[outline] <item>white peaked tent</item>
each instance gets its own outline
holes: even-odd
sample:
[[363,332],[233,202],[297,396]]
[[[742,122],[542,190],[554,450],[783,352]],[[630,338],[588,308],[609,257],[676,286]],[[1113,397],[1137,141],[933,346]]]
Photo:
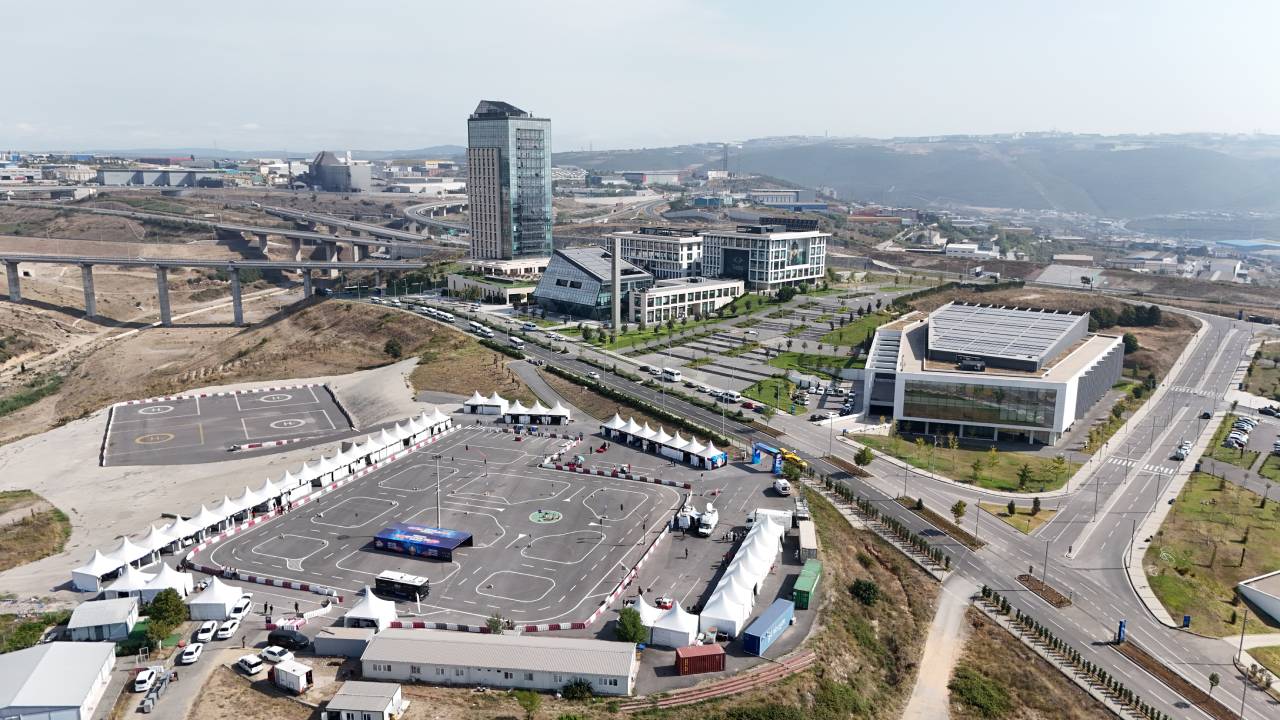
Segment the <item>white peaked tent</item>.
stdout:
[[447,425],[451,423],[451,419],[446,415],[440,411],[438,407],[434,407],[430,415],[428,417],[424,412],[424,417],[428,425],[433,427],[442,424]]
[[251,510],[254,507],[262,504],[265,499],[261,494],[252,490],[246,485],[244,489],[234,500],[239,506],[247,510]]
[[528,408],[518,399],[508,406],[508,409],[503,413],[517,417],[531,414]]
[[141,599],[145,602],[149,602],[164,589],[173,589],[182,597],[187,597],[191,592],[194,586],[194,580],[190,574],[177,571],[167,564],[161,564],[160,569],[141,591]]
[[540,400],[535,399],[534,404],[529,409],[529,415],[544,416],[550,414],[550,409],[541,403]]
[[198,514],[190,520],[191,524],[201,529],[206,531],[217,528],[225,519],[225,517],[217,515],[207,508],[206,506],[202,505]]
[[152,555],[152,551],[133,543],[128,537],[124,537],[114,549],[107,552],[106,556],[123,564],[132,563]]
[[670,448],[681,451],[686,450],[690,444],[689,440],[682,437],[678,430],[675,435],[668,444]]
[[398,444],[400,439],[394,434],[390,432],[384,426],[373,441],[375,448],[383,449],[391,445]]
[[164,530],[158,529],[153,525],[151,525],[145,535],[137,541],[138,545],[152,552],[158,552],[174,543],[175,539],[168,535]]
[[614,431],[620,430],[626,427],[627,423],[621,419],[619,414],[615,413],[612,419],[603,424],[602,427],[607,430]]
[[745,608],[729,599],[724,593],[715,593],[701,611],[699,618],[699,629],[704,632],[713,628],[719,632],[725,633],[731,637],[735,637],[742,631],[748,614]]
[[76,590],[84,592],[99,592],[102,588],[102,578],[120,569],[125,563],[109,558],[98,550],[94,550],[92,557],[86,564],[72,571],[72,584]]
[[127,565],[118,578],[105,588],[105,592],[108,597],[114,598],[134,596],[140,596],[150,583],[157,575],[146,573]]
[[228,496],[224,495],[223,499],[217,503],[211,508],[211,512],[215,515],[221,516],[225,520],[230,519],[242,512],[245,508],[230,499]]
[[343,615],[343,625],[347,627],[374,628],[380,631],[390,626],[397,618],[395,602],[377,597],[370,588],[366,585],[362,599]]
[[553,417],[557,417],[562,418],[563,422],[568,422],[571,418],[571,412],[558,398],[553,407],[549,410],[547,414]]
[[401,422],[394,425],[392,435],[398,440],[402,441],[411,437],[415,434],[409,423],[405,422]]
[[169,537],[176,541],[186,538],[194,537],[200,533],[202,529],[189,520],[179,517],[171,524],[163,528],[163,532]]
[[222,621],[227,619],[230,612],[243,594],[240,588],[224,583],[215,576],[210,582],[206,589],[188,598],[187,602],[192,620],[213,620]]
[[473,395],[467,400],[463,402],[464,406],[475,406],[484,405],[486,401],[485,397],[481,395],[477,390],[473,390]]
[[693,644],[699,631],[699,617],[684,611],[677,602],[655,622],[651,630],[651,644],[658,646],[676,648],[685,647]]
[[646,429],[635,422],[634,417],[630,417],[625,425],[622,429],[623,432],[633,437],[641,436]]
[[664,446],[669,444],[672,438],[665,430],[663,427],[659,426],[657,433],[652,438],[653,442]]
[[412,436],[428,430],[429,424],[426,419],[426,412],[410,417],[407,421],[407,427]]
[[722,594],[734,603],[748,609],[752,608],[755,603],[755,584],[751,573],[745,566],[740,565],[732,572],[727,574],[717,586],[717,591]]
[[651,627],[666,612],[647,603],[642,596],[638,596],[634,605],[634,609],[639,613],[641,622],[645,627]]

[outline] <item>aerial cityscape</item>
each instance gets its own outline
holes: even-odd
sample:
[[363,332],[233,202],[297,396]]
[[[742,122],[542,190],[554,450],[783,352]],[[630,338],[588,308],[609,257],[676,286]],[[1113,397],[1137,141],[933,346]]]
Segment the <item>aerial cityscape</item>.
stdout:
[[1280,500],[1280,307],[1280,87],[1271,82],[1279,7],[1257,2],[1051,6],[829,3],[794,8],[723,2],[367,3],[71,3],[0,8],[10,59],[0,117],[0,694],[3,720],[224,720],[649,719],[766,720],[1280,719]]

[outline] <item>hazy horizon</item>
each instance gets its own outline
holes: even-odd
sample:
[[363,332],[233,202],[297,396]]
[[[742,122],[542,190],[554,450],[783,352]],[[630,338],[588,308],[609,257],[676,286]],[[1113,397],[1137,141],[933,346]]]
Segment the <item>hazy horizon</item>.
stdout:
[[11,65],[0,115],[0,147],[30,149],[221,148],[231,150],[396,150],[465,143],[465,118],[480,99],[502,99],[552,120],[555,151],[638,148],[794,135],[880,138],[1047,131],[1108,134],[1280,133],[1280,91],[1264,68],[1276,66],[1269,33],[1280,19],[1280,5],[1258,2],[1136,2],[1117,7],[1099,1],[1051,7],[1000,0],[973,7],[929,1],[896,8],[867,3],[815,3],[788,14],[744,3],[661,0],[623,7],[573,0],[531,4],[496,2],[480,7],[372,1],[358,8],[329,1],[182,5],[138,0],[104,4],[72,0],[61,4],[0,6],[0,22],[10,28],[56,28],[56,34],[23,32],[5,38]]

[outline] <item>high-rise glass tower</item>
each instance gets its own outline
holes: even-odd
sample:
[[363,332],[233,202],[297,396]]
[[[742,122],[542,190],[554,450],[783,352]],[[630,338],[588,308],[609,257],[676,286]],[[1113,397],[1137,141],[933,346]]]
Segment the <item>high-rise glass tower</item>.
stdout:
[[552,193],[550,120],[536,117],[504,101],[480,101],[468,120],[468,188],[471,230],[471,257],[478,259],[505,259],[534,256],[549,256],[552,252]]

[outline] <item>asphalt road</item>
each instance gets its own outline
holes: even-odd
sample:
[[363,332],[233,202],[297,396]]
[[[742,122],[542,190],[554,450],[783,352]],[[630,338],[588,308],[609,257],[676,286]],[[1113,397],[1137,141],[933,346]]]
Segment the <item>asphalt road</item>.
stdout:
[[129,465],[181,465],[225,460],[233,446],[279,440],[302,440],[317,441],[351,430],[350,421],[326,386],[310,386],[277,391],[257,391],[249,393],[188,398],[115,406],[107,429],[105,463],[110,466]]

